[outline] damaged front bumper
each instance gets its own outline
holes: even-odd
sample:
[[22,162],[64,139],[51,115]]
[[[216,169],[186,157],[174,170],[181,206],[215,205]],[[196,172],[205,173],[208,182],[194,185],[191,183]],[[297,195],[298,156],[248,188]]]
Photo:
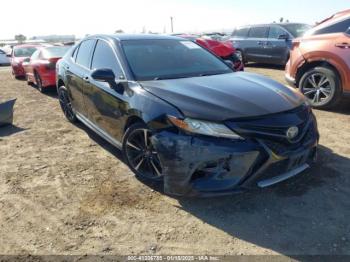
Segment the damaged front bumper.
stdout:
[[154,134],[152,138],[152,142],[157,151],[162,165],[164,178],[164,191],[168,194],[180,196],[201,196],[224,195],[243,191],[250,188],[259,187],[266,187],[280,182],[296,175],[308,168],[315,159],[318,136],[317,130],[311,129],[312,134],[308,136],[296,150],[288,151],[277,150],[277,143],[256,139],[234,140],[204,136],[195,136],[188,134],[165,131]]

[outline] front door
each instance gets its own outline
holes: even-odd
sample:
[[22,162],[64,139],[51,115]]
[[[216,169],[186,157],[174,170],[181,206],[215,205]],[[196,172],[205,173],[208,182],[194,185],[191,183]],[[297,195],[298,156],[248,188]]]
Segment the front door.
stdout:
[[[121,141],[124,132],[123,127],[123,120],[126,115],[128,107],[128,98],[124,93],[120,93],[111,87],[108,83],[97,81],[88,76],[88,81],[84,90],[86,106],[88,110],[88,118],[96,125],[110,136],[118,141]],[[122,69],[116,57],[116,53],[114,51],[112,46],[107,42],[103,40],[98,40],[93,56],[91,65],[92,71],[96,69],[109,69],[113,70],[117,80],[124,77]]]
[[265,46],[267,42],[268,27],[262,26],[258,26],[256,27],[252,27],[249,32],[248,37],[245,41],[246,41],[246,48],[245,55],[247,56],[247,60],[249,61],[258,62],[262,63],[267,62],[268,56],[265,52]]
[[[289,53],[292,42],[291,40],[291,36],[286,31],[281,28],[277,26],[271,26],[269,32],[268,40],[266,43],[265,49],[265,53],[269,56],[271,63],[276,64],[284,64],[286,63],[289,56]],[[281,35],[287,37],[284,39],[280,39]]]

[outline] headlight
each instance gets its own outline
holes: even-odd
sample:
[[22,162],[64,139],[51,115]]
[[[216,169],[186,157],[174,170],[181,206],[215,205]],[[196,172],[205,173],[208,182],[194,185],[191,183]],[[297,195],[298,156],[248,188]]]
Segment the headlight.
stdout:
[[168,116],[168,117],[172,124],[183,130],[193,133],[211,136],[227,138],[234,139],[244,139],[224,125],[222,124],[211,122],[187,118],[183,120],[176,118],[177,117]]

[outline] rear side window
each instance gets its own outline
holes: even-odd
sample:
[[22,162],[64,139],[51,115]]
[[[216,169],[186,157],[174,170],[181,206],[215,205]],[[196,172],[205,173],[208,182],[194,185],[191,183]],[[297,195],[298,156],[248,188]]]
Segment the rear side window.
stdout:
[[279,37],[279,36],[283,35],[287,35],[287,32],[286,32],[282,29],[276,26],[271,26],[269,31],[269,35],[268,37],[272,39],[278,39]]
[[92,63],[92,69],[98,69],[107,68],[113,70],[116,76],[120,76],[122,75],[122,71],[116,58],[115,54],[112,49],[110,45],[106,42],[102,40],[98,40],[94,53]]
[[237,29],[233,32],[232,36],[236,37],[240,37],[244,38],[247,37],[249,31],[249,27],[247,28],[243,28]]
[[252,38],[265,38],[267,37],[268,27],[252,27],[249,32],[249,37]]
[[34,52],[30,59],[33,60],[38,60],[41,52],[42,51],[38,50]]
[[348,31],[350,26],[350,19],[345,19],[347,20],[344,20],[329,26],[315,31],[314,35],[328,34],[335,33],[344,33]]
[[95,40],[91,39],[87,40],[86,40],[81,43],[79,48],[76,60],[76,63],[84,67],[89,68],[90,68],[90,61],[91,55],[95,42]]

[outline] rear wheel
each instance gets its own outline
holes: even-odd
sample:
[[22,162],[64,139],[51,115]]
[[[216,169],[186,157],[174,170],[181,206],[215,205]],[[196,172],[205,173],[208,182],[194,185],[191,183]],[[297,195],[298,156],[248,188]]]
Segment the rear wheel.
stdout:
[[26,76],[26,79],[27,85],[32,85],[32,80],[31,82],[27,74]]
[[36,85],[38,89],[41,93],[44,93],[45,92],[45,88],[43,88],[42,80],[40,76],[36,71],[35,73],[35,77]]
[[162,169],[158,154],[151,141],[152,132],[145,124],[141,123],[136,123],[129,127],[125,134],[123,142],[123,154],[126,161],[131,170],[135,173],[138,177],[153,181],[161,181],[163,177],[162,174]]
[[67,90],[64,86],[60,86],[58,90],[58,96],[60,105],[63,112],[65,116],[69,121],[73,123],[77,122],[77,119],[72,107],[69,96]]
[[324,109],[328,109],[333,107],[339,102],[342,92],[341,83],[340,79],[338,75],[333,69],[326,67],[315,67],[304,74],[301,78],[299,82],[299,90],[306,96],[310,103],[314,108]]

